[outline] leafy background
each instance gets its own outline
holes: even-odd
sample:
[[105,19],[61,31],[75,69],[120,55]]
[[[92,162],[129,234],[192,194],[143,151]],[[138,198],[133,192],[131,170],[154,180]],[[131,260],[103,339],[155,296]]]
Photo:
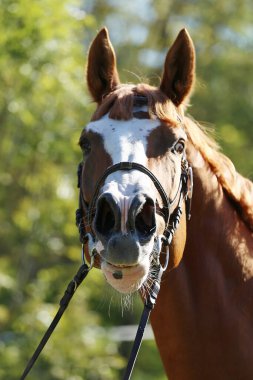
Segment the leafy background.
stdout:
[[[252,148],[253,126],[253,22],[252,5],[250,0],[209,0],[205,1],[137,0],[130,2],[119,0],[18,0],[0,0],[0,70],[1,86],[0,109],[0,223],[0,378],[11,380],[18,379],[27,361],[57,309],[58,302],[66,285],[80,264],[80,247],[73,214],[77,205],[76,166],[82,157],[77,144],[82,127],[87,123],[94,107],[85,87],[85,65],[88,47],[96,32],[104,25],[108,26],[117,54],[122,81],[133,82],[145,80],[153,84],[158,84],[167,48],[182,27],[187,27],[195,43],[197,56],[197,83],[189,112],[198,120],[208,122],[215,126],[216,135],[226,153],[244,175],[253,178],[253,153]],[[110,327],[136,324],[142,308],[137,296],[122,314],[122,303],[127,301],[109,289],[99,271],[93,270],[75,296],[67,312],[32,372],[29,378],[45,380],[101,380],[120,379],[131,345],[112,338]],[[164,380],[165,376],[154,342],[147,339],[143,344],[132,380],[150,379]]]

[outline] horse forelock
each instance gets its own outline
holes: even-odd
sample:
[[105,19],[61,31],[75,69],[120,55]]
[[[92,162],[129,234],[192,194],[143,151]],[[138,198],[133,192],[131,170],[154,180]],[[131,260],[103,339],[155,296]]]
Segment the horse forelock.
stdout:
[[118,85],[115,90],[107,95],[98,106],[92,118],[92,122],[98,120],[108,113],[110,119],[119,120],[129,120],[135,117],[134,106],[134,98],[137,96],[143,96],[147,98],[147,116],[151,119],[157,118],[168,123],[170,126],[175,127],[179,126],[178,116],[184,120],[183,125],[189,139],[193,145],[200,153],[212,171],[216,176],[218,181],[235,208],[248,227],[253,231],[253,186],[252,182],[241,176],[236,170],[230,159],[220,152],[219,146],[216,142],[206,131],[201,125],[189,118],[183,116],[184,112],[183,106],[176,107],[160,89],[145,84],[131,85]]
[[149,118],[153,119],[156,118],[167,122],[172,126],[178,126],[178,115],[182,118],[183,111],[183,107],[176,107],[160,89],[150,86],[146,84],[130,85],[123,84],[125,85],[118,85],[116,89],[103,98],[102,102],[98,106],[91,120],[94,121],[98,120],[105,115],[108,114],[109,118],[117,120],[129,120],[136,116],[134,115],[135,105],[135,97],[141,96],[147,98],[147,110]]

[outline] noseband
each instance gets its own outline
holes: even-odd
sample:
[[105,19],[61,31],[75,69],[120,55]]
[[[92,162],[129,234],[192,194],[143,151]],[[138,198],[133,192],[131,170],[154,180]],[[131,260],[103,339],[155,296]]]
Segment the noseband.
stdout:
[[[176,194],[173,200],[169,199],[163,187],[160,182],[152,172],[144,166],[135,162],[121,162],[113,165],[106,169],[97,182],[93,196],[89,205],[85,200],[82,192],[81,179],[83,167],[82,163],[79,164],[78,169],[78,186],[80,190],[79,199],[79,207],[76,211],[76,223],[79,230],[80,240],[83,244],[86,244],[89,236],[86,231],[84,221],[86,216],[88,224],[91,229],[91,233],[94,241],[95,241],[95,234],[92,228],[92,222],[94,215],[95,206],[98,199],[100,190],[108,176],[117,171],[126,171],[137,170],[147,175],[152,181],[160,195],[163,203],[162,213],[165,223],[165,229],[162,238],[164,245],[169,245],[171,242],[179,223],[182,212],[182,204],[184,199],[186,203],[186,209],[187,219],[190,220],[191,203],[193,184],[192,170],[185,156],[183,156],[181,163],[181,173],[180,180]],[[179,194],[178,203],[173,212],[171,214],[171,209],[177,198]],[[85,215],[83,211],[83,210],[85,210]]]

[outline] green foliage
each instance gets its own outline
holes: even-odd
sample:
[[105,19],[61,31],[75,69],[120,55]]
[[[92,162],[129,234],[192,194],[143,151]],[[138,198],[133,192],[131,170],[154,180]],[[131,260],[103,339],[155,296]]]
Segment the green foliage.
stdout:
[[[0,0],[0,68],[1,84],[0,107],[1,136],[0,143],[0,221],[0,378],[17,379],[57,309],[57,304],[68,282],[77,269],[80,259],[80,247],[74,219],[74,213],[78,196],[76,188],[76,166],[81,157],[77,144],[81,128],[88,120],[93,108],[84,85],[84,67],[88,45],[98,29],[106,24],[110,30],[112,41],[116,48],[121,81],[136,82],[145,76],[152,83],[157,84],[167,49],[181,27],[187,27],[194,40],[197,52],[197,82],[190,112],[197,119],[214,123],[225,151],[245,175],[253,176],[252,127],[252,56],[253,52],[251,3],[247,0],[187,1],[139,0],[131,3],[115,0],[87,0],[82,7],[79,1],[51,0]],[[136,297],[122,316],[122,298],[107,287],[99,271],[94,270],[77,292],[67,312],[32,372],[30,379],[108,380],[120,378],[130,349],[129,344],[114,342],[106,332],[112,326],[137,323],[141,310],[141,304]],[[165,378],[154,342],[144,342],[133,378],[161,380]]]
[[[0,378],[15,379],[19,377],[28,359],[57,309],[57,303],[67,283],[74,274],[80,259],[78,238],[74,220],[74,212],[77,200],[75,171],[80,156],[77,144],[82,124],[86,121],[85,114],[90,112],[88,101],[83,88],[84,64],[85,59],[81,39],[84,31],[92,28],[93,18],[78,10],[77,4],[70,4],[66,1],[2,1],[0,9],[1,31],[1,50],[0,62],[2,87],[1,110],[1,170],[0,174],[1,220],[1,294],[0,323],[1,329],[0,362]],[[89,311],[88,300],[90,293],[87,289],[79,292],[78,297],[71,305],[72,312],[66,315],[40,360],[35,367],[31,378],[50,379],[80,379],[85,374],[86,379],[115,379],[115,370],[123,365],[115,344],[98,336],[94,342],[88,341],[85,325],[90,329],[101,324],[97,314]]]

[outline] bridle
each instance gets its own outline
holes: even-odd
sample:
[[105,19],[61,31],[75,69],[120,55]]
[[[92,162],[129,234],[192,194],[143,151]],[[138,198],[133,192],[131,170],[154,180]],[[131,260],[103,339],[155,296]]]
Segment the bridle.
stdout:
[[[137,356],[142,340],[145,328],[149,318],[150,313],[155,305],[160,288],[160,284],[162,276],[168,265],[169,259],[169,246],[179,224],[182,213],[183,202],[185,201],[186,213],[187,220],[190,220],[191,214],[191,203],[193,187],[193,177],[192,170],[184,154],[181,161],[181,174],[177,192],[172,200],[169,199],[163,187],[160,182],[152,172],[144,166],[135,162],[123,162],[117,163],[107,168],[97,182],[93,196],[90,205],[84,200],[82,189],[82,177],[83,165],[79,163],[78,170],[79,206],[76,212],[76,222],[79,232],[80,240],[82,244],[82,254],[83,262],[73,279],[69,283],[61,300],[59,309],[48,329],[42,339],[28,363],[20,379],[24,380],[32,368],[39,355],[56,327],[60,319],[67,307],[76,290],[85,278],[93,266],[95,257],[97,254],[95,246],[96,237],[92,227],[95,207],[100,193],[101,188],[109,175],[118,171],[126,171],[137,170],[148,176],[152,181],[157,190],[160,195],[163,204],[162,213],[165,223],[165,228],[161,240],[166,249],[166,257],[165,264],[162,266],[159,259],[161,248],[160,244],[158,249],[154,267],[153,268],[155,275],[151,286],[144,302],[144,308],[128,363],[123,380],[130,379]],[[136,105],[145,105],[147,101],[144,97],[137,96],[134,103]],[[85,245],[88,245],[88,249],[91,260],[90,268],[85,261]],[[91,231],[87,232],[85,227],[86,219]],[[178,200],[176,207],[175,205],[177,198]],[[170,211],[173,206],[173,212]],[[178,115],[179,121],[181,120]]]
[[[193,178],[192,169],[189,165],[184,153],[181,162],[181,172],[180,179],[177,191],[173,199],[169,199],[163,187],[160,182],[150,170],[141,164],[134,162],[123,162],[117,163],[107,168],[97,182],[95,188],[90,204],[84,200],[82,189],[82,181],[83,163],[79,164],[78,169],[79,207],[76,211],[76,223],[79,231],[80,239],[82,244],[83,258],[85,258],[84,245],[88,243],[88,249],[92,265],[94,264],[95,257],[97,254],[95,246],[95,241],[96,237],[92,227],[92,223],[94,215],[95,206],[99,197],[100,191],[108,176],[118,171],[126,171],[137,170],[148,176],[152,181],[160,195],[163,204],[162,213],[165,223],[165,228],[161,239],[164,246],[166,246],[166,256],[164,265],[161,264],[159,258],[161,251],[161,247],[159,243],[159,249],[155,251],[156,256],[155,263],[152,268],[155,274],[155,276],[144,304],[144,308],[136,335],[135,339],[126,369],[123,380],[130,379],[142,340],[145,328],[149,318],[150,313],[154,307],[159,292],[162,275],[167,268],[169,261],[169,246],[179,224],[182,213],[183,202],[185,199],[186,213],[186,217],[189,221],[191,217],[191,203],[193,188]],[[91,232],[87,234],[85,226],[85,218]],[[172,213],[171,209],[175,204],[178,198],[178,202]],[[154,249],[152,253],[154,255]]]

